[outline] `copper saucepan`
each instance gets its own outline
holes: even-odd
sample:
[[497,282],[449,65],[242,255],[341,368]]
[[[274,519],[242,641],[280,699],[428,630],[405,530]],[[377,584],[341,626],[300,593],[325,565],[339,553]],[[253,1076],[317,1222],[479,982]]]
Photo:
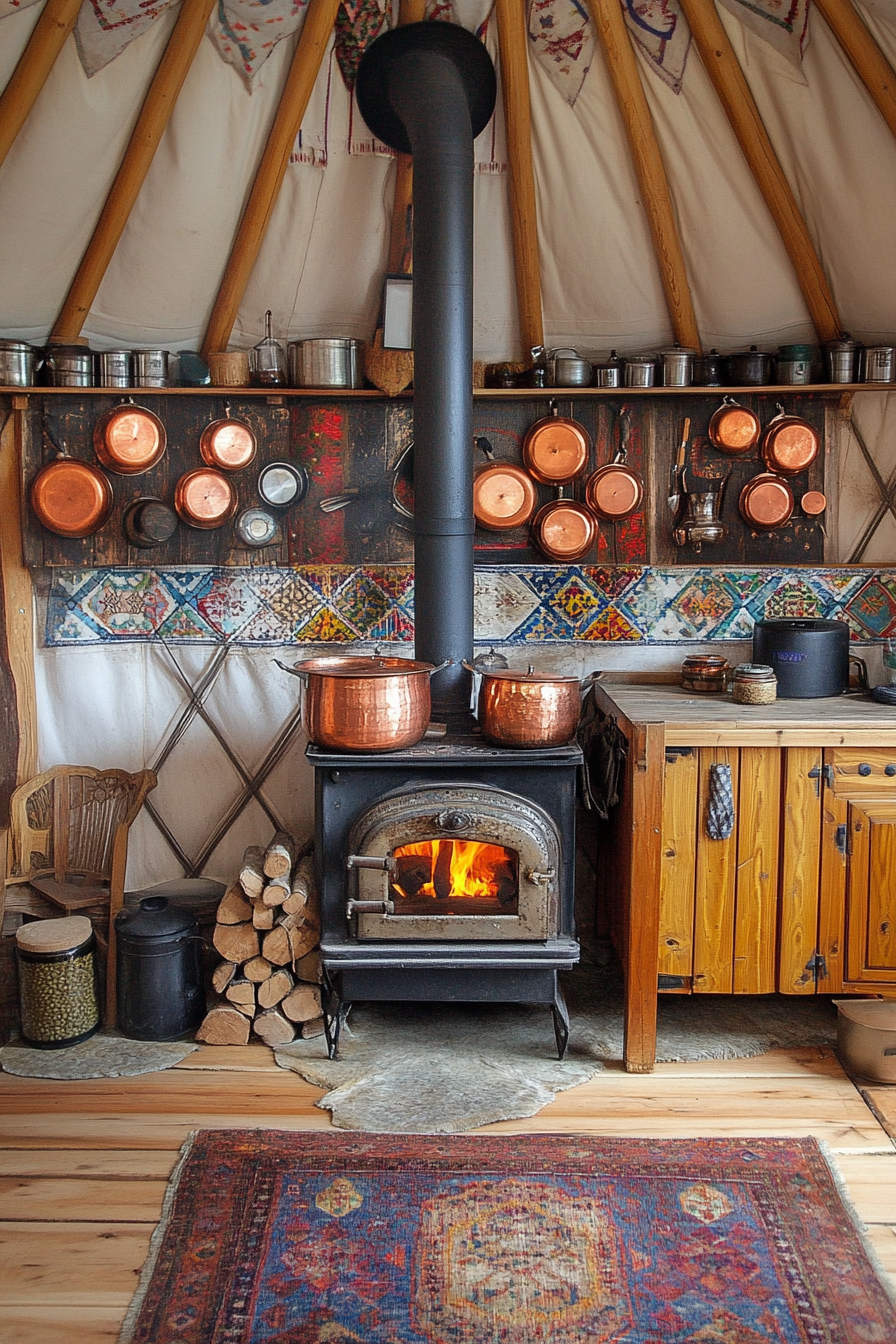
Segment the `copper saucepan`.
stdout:
[[164,454],[166,446],[166,432],[162,423],[154,413],[128,399],[99,417],[94,428],[94,449],[101,464],[117,474],[126,475],[142,474],[155,466]]
[[754,529],[768,531],[786,524],[791,518],[794,507],[794,495],[788,481],[771,472],[763,472],[749,479],[742,489],[739,500],[740,511],[746,522]]
[[585,489],[586,502],[598,519],[615,523],[626,519],[638,510],[643,502],[644,492],[643,478],[639,472],[627,464],[627,450],[630,433],[630,416],[626,407],[619,414],[620,445],[612,461],[598,468],[588,479]]
[[581,683],[577,677],[535,672],[531,665],[525,672],[511,669],[484,670],[475,668],[465,662],[464,666],[471,672],[481,672],[477,717],[483,736],[493,745],[522,749],[554,747],[570,741],[576,732],[581,712]]
[[535,486],[531,477],[524,469],[513,464],[497,460],[487,439],[480,437],[476,441],[489,460],[475,471],[473,485],[473,512],[479,526],[489,531],[506,531],[527,523],[535,510],[537,499]]
[[275,660],[281,668],[302,681],[302,723],[311,743],[333,750],[358,753],[397,750],[413,745],[423,737],[428,725],[431,711],[430,677],[450,664],[450,660],[436,666],[423,662],[394,657],[331,656],[301,661],[291,668]]
[[40,469],[32,482],[29,496],[32,509],[43,526],[56,534],[69,538],[83,538],[97,531],[109,517],[113,503],[112,487],[104,472],[90,463],[62,455]]
[[795,476],[810,467],[817,458],[820,448],[820,437],[818,431],[803,418],[785,413],[783,406],[777,403],[778,414],[767,425],[762,441],[762,456],[770,471],[786,477]]
[[552,414],[541,419],[531,426],[523,439],[522,450],[523,462],[529,473],[539,483],[555,486],[569,483],[582,473],[588,462],[591,446],[589,436],[581,425],[573,419],[559,415],[556,403],[551,402]]
[[179,479],[175,491],[174,505],[178,514],[184,522],[197,529],[210,530],[221,526],[232,519],[237,510],[238,502],[236,492],[230,480],[219,470],[206,466],[186,473]]
[[725,396],[722,403],[712,415],[708,428],[708,435],[713,445],[720,451],[731,456],[739,455],[751,451],[759,441],[761,430],[761,421],[756,413],[738,403],[732,398]]
[[589,509],[573,500],[557,499],[542,506],[532,520],[531,533],[533,544],[549,558],[559,561],[572,562],[582,558],[590,551],[597,537],[597,521]]
[[229,472],[243,469],[253,461],[257,452],[257,439],[255,433],[247,423],[232,416],[229,405],[225,402],[225,416],[209,423],[202,432],[200,439],[200,454],[207,465]]

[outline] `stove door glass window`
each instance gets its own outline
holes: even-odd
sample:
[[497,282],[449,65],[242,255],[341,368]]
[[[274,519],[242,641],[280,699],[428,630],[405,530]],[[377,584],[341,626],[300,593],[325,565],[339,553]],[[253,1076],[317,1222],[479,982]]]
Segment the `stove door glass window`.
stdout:
[[517,915],[519,911],[519,854],[514,850],[500,845],[469,840],[440,838],[398,846],[392,854],[396,867],[390,881],[390,895],[395,907],[394,915]]

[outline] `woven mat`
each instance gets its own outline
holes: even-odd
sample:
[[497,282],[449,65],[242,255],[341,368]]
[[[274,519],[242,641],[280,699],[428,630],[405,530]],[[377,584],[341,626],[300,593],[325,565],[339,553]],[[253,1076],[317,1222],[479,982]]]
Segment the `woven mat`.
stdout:
[[857,1232],[822,1150],[813,1139],[626,1140],[562,1134],[436,1138],[224,1130],[196,1134],[171,1182],[163,1218],[118,1344],[225,1344],[498,1344],[593,1344],[624,1340],[633,1344],[887,1344],[896,1338],[896,1313]]
[[173,1067],[198,1048],[193,1041],[160,1042],[138,1041],[111,1033],[99,1033],[74,1046],[57,1049],[36,1049],[14,1041],[0,1049],[0,1065],[5,1072],[20,1076],[71,1080],[132,1076]]

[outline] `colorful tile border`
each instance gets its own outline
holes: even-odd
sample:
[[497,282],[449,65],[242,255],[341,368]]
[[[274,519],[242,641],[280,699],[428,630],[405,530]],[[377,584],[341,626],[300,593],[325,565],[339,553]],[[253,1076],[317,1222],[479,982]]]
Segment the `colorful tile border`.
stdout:
[[[748,639],[755,620],[764,617],[825,617],[845,620],[855,641],[872,642],[896,636],[896,570],[606,567],[540,565],[482,567],[475,572],[475,638],[484,643],[617,642],[664,644]],[[413,638],[413,568],[405,565],[276,568],[97,569],[53,572],[47,607],[45,642],[49,647],[162,640],[178,643],[234,643],[263,646],[356,642],[409,643]]]

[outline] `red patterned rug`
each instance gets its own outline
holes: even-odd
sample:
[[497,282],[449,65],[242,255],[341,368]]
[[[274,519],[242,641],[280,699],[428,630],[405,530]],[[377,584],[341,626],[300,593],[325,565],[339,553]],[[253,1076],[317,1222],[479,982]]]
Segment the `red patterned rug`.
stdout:
[[120,1340],[132,1344],[589,1344],[894,1344],[896,1309],[879,1281],[818,1145],[812,1140],[623,1140],[564,1135],[413,1137],[253,1131],[202,1131],[194,1137],[175,1176],[147,1267]]

